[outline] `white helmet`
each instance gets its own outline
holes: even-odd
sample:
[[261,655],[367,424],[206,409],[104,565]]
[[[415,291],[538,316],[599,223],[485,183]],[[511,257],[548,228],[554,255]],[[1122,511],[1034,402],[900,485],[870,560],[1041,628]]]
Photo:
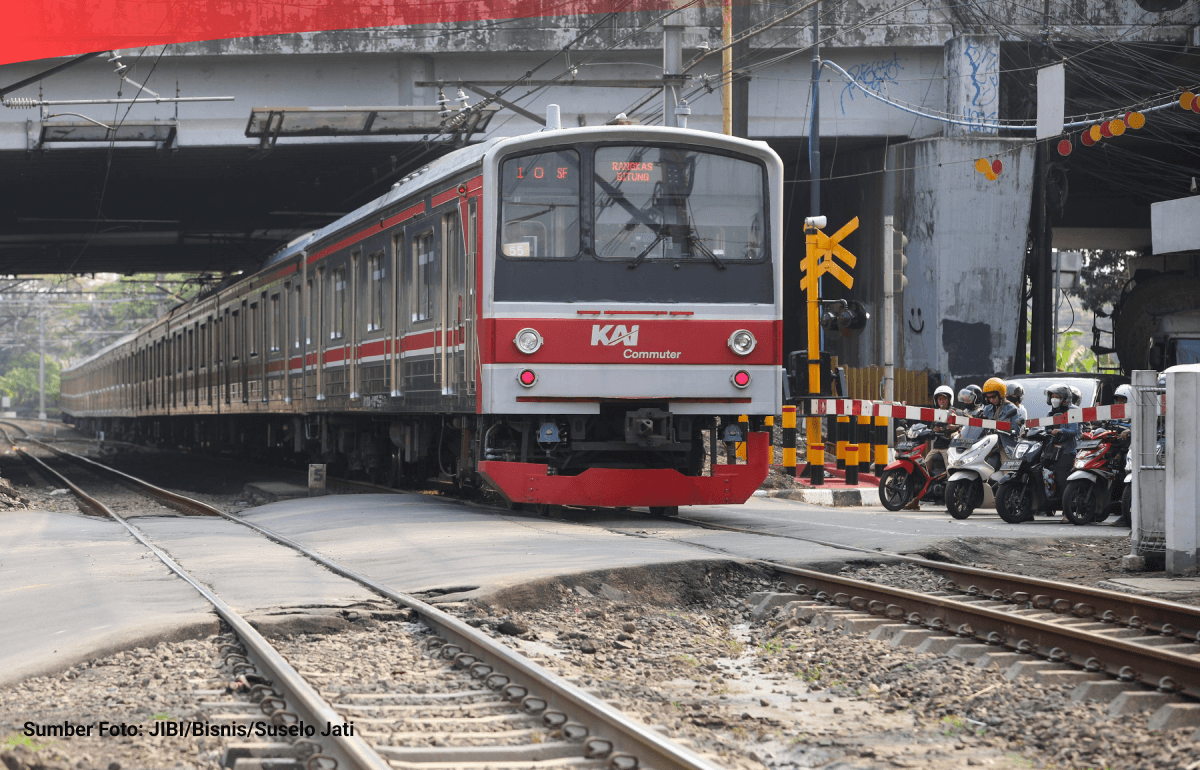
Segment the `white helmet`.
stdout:
[[947,398],[947,405],[952,407],[954,399],[954,393],[953,389],[946,385],[941,385],[936,388],[933,395],[933,402],[936,408],[938,404],[937,399],[938,395],[945,395]]
[[1076,406],[1080,406],[1082,399],[1082,392],[1078,387],[1071,385],[1070,387],[1072,404]]
[[1134,392],[1130,384],[1122,384],[1115,389],[1114,394],[1114,398],[1124,397],[1127,403],[1132,404],[1134,400]]

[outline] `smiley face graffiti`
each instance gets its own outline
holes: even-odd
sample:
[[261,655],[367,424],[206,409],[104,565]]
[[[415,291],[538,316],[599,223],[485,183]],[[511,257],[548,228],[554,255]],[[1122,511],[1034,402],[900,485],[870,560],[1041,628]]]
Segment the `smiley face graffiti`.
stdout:
[[[918,309],[910,309],[909,317],[907,321],[909,328],[915,333],[919,334],[923,332],[925,327],[925,323],[923,318],[921,309],[917,308]],[[920,328],[919,328],[914,324],[914,320],[919,322]]]

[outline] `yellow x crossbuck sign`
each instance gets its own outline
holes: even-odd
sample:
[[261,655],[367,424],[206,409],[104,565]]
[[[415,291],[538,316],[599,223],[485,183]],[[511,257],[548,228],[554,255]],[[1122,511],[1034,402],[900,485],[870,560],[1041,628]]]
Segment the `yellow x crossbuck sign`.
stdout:
[[840,257],[851,270],[856,264],[856,257],[841,245],[841,241],[858,228],[859,220],[855,217],[832,236],[828,236],[818,230],[806,236],[807,249],[802,265],[803,277],[801,283],[801,290],[817,289],[816,283],[820,276],[827,273],[831,274],[848,288],[853,287],[853,277],[835,261],[834,256]]

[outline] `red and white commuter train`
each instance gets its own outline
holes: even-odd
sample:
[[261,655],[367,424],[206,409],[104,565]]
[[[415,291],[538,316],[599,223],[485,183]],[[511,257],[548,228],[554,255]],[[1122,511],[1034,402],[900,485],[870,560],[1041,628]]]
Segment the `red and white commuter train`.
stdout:
[[[741,434],[737,415],[777,415],[782,404],[782,164],[767,144],[698,131],[636,125],[551,130],[481,143],[449,154],[394,186],[388,194],[285,247],[257,272],[174,308],[164,317],[62,374],[63,410],[78,426],[136,440],[293,456],[394,482],[438,477],[464,485],[489,485],[512,503],[659,507],[745,501],[765,477],[769,462],[767,433]],[[747,441],[747,464],[705,463],[717,441]]]

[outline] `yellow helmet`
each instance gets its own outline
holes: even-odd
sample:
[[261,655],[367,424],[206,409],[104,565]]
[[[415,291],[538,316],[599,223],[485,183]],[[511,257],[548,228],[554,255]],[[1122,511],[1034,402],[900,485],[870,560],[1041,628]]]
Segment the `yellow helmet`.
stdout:
[[991,392],[997,392],[1002,400],[1007,396],[1007,387],[1004,381],[998,378],[994,377],[987,380],[984,384],[982,389],[985,395]]

